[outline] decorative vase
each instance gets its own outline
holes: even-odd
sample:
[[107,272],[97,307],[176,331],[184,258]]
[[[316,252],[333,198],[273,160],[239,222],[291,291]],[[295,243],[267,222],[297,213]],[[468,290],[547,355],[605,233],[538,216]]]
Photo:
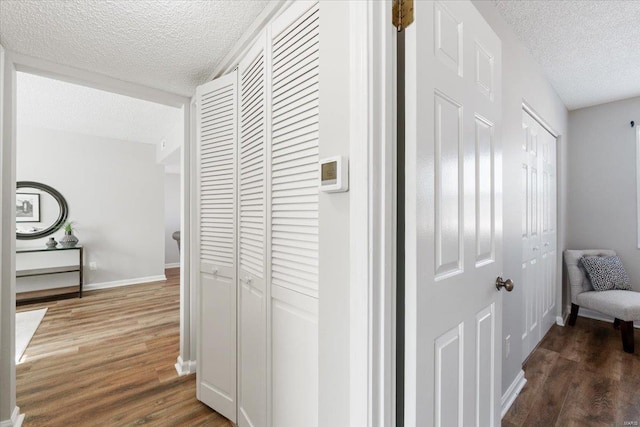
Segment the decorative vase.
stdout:
[[48,241],[45,244],[47,248],[51,249],[55,248],[58,244],[58,242],[53,238],[55,237],[50,237]]
[[71,231],[65,231],[65,235],[64,236],[60,241],[61,246],[66,248],[73,247],[77,244],[79,240],[78,239]]

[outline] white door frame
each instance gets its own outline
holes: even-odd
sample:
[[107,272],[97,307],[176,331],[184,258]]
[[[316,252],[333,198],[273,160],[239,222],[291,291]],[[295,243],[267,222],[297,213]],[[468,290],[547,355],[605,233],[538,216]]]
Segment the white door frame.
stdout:
[[554,130],[535,110],[526,100],[523,100],[522,105],[522,109],[526,112],[557,140],[559,137],[559,133]]
[[560,213],[561,213],[564,203],[564,199],[561,195],[561,180],[560,169],[562,164],[561,161],[563,158],[561,145],[562,141],[562,137],[533,107],[530,103],[523,99],[522,104],[522,110],[527,113],[556,139],[556,236],[556,246],[557,250],[556,261],[556,324],[564,327],[563,286],[563,252],[562,248],[564,228]]
[[[637,174],[636,181],[637,207],[636,215],[637,217],[636,228],[637,226],[637,248],[640,249],[640,125],[636,129],[636,176]],[[635,127],[635,124],[631,125]]]
[[351,246],[350,335],[351,339],[350,362],[350,426],[395,426],[395,364],[396,243],[396,31],[391,22],[391,0],[364,2],[350,2],[351,42],[350,100],[352,113],[350,147],[350,240]]
[[182,196],[181,226],[182,232],[181,252],[180,329],[180,353],[176,367],[181,375],[194,372],[193,330],[191,326],[191,290],[189,284],[189,265],[185,261],[189,258],[190,236],[190,205],[191,125],[191,109],[190,98],[124,81],[99,74],[4,50],[4,66],[0,73],[4,84],[0,86],[4,93],[0,92],[0,128],[2,139],[2,147],[0,153],[0,173],[2,177],[0,189],[0,205],[2,209],[2,220],[0,228],[0,279],[2,284],[0,294],[0,371],[0,427],[20,426],[23,417],[16,406],[15,361],[13,355],[15,343],[14,323],[15,319],[15,216],[14,207],[16,176],[16,72],[25,72],[124,95],[174,107],[184,107],[184,138],[182,146],[181,182]]

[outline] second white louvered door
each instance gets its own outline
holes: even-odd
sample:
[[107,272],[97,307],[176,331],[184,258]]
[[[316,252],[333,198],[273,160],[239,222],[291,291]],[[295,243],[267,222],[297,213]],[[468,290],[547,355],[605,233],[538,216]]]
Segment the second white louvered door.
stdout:
[[238,426],[243,427],[266,427],[267,415],[267,304],[268,299],[266,281],[266,177],[266,98],[266,61],[265,54],[266,36],[259,38],[239,64],[239,156],[238,160],[239,182],[239,281],[238,296],[239,300],[238,357]]
[[318,275],[319,243],[319,178],[318,169],[319,137],[319,6],[317,2],[299,2],[293,3],[271,26],[271,182],[270,186],[271,200],[270,218],[271,236],[271,427],[317,426],[318,422],[318,309],[319,287]]
[[236,421],[236,253],[236,178],[237,108],[237,74],[234,72],[199,87],[197,92],[198,114],[198,185],[199,269],[198,291],[197,374],[197,398],[232,421]]

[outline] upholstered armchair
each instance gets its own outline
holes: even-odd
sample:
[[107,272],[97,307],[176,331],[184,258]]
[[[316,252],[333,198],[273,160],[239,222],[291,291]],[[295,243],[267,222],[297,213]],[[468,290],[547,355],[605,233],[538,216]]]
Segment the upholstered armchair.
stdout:
[[579,309],[581,307],[596,311],[614,318],[614,327],[621,329],[622,342],[624,351],[628,353],[634,353],[634,331],[633,320],[640,320],[640,293],[632,290],[612,290],[596,291],[593,286],[585,269],[581,262],[581,258],[594,256],[601,257],[616,256],[615,252],[611,250],[565,250],[564,255],[571,291],[571,311],[568,322],[571,327],[575,325]]

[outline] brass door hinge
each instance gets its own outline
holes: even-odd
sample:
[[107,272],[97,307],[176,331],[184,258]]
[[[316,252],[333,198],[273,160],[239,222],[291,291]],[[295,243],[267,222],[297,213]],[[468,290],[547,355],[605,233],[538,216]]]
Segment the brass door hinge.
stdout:
[[414,21],[414,17],[413,0],[393,0],[392,11],[392,24],[396,27],[398,32],[402,31],[410,25]]

